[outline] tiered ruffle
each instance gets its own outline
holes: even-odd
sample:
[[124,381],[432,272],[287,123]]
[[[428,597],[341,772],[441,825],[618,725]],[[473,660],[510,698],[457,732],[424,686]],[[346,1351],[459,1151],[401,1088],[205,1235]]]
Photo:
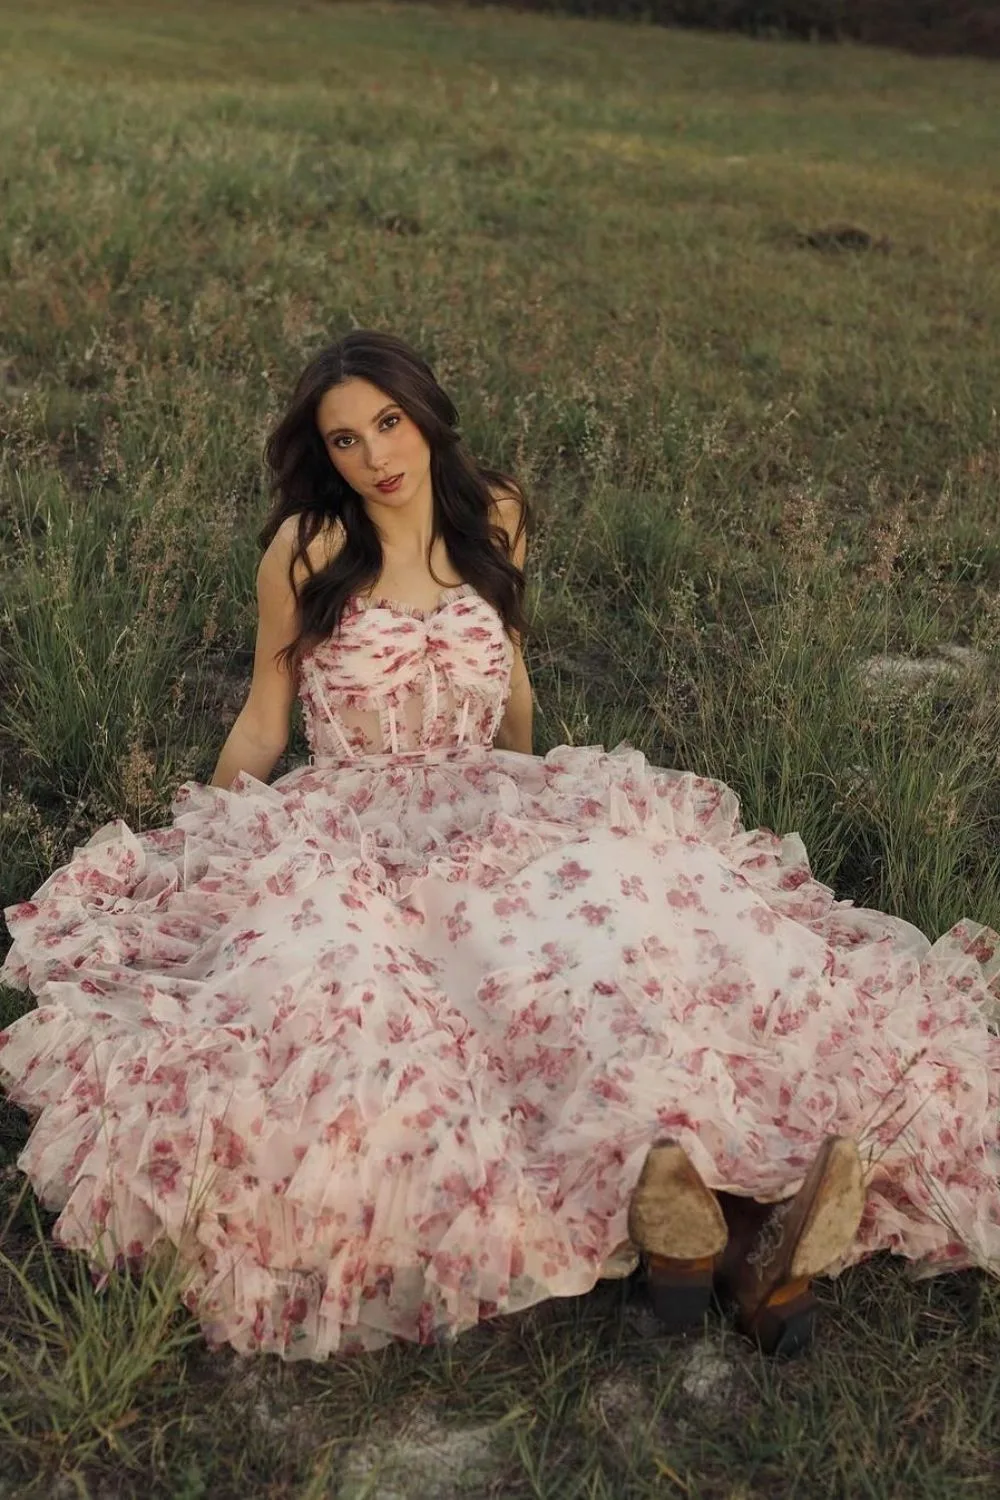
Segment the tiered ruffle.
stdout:
[[563,747],[541,758],[477,748],[304,765],[268,786],[242,774],[228,791],[188,782],[177,791],[169,827],[137,835],[119,820],[100,829],[32,898],[5,912],[14,940],[0,979],[34,992],[38,1005],[0,1035],[0,1073],[13,1099],[37,1117],[20,1162],[44,1203],[60,1211],[55,1234],[102,1266],[121,1256],[143,1259],[163,1240],[182,1247],[192,1305],[211,1340],[295,1358],[454,1334],[487,1315],[586,1290],[626,1231],[627,1199],[652,1139],[676,1136],[711,1186],[773,1199],[794,1191],[826,1132],[857,1134],[869,1164],[868,1210],[847,1263],[886,1247],[925,1267],[1000,1264],[998,943],[986,929],[962,923],[933,945],[907,923],[839,901],[811,876],[801,840],[741,829],[735,794],[717,782],[651,767],[637,750]]

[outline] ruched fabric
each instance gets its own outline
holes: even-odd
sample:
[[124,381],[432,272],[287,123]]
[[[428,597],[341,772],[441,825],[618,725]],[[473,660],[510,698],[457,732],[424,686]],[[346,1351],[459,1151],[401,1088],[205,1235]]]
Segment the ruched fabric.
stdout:
[[[267,786],[242,772],[227,791],[190,781],[178,788],[167,827],[136,834],[121,820],[99,829],[36,893],[5,913],[13,938],[0,979],[32,992],[37,1004],[0,1035],[0,1079],[34,1122],[19,1164],[57,1218],[55,1236],[102,1268],[123,1257],[139,1264],[165,1240],[181,1248],[190,1302],[210,1342],[297,1358],[452,1336],[483,1318],[587,1290],[626,1230],[628,1200],[650,1143],[665,1134],[680,1140],[710,1187],[777,1200],[795,1191],[823,1137],[833,1130],[859,1137],[868,1172],[867,1208],[855,1244],[834,1271],[879,1249],[898,1251],[922,1271],[1000,1263],[1000,963],[996,935],[965,921],[933,944],[906,922],[841,901],[812,877],[801,840],[742,828],[735,794],[721,783],[651,766],[635,748],[561,747],[540,758],[491,747],[508,691],[511,653],[494,610],[466,586],[423,613],[382,602],[347,613],[342,631],[307,662],[301,692],[313,758]],[[386,742],[388,705],[405,733],[419,742],[394,750]],[[351,743],[329,733],[331,711]]]

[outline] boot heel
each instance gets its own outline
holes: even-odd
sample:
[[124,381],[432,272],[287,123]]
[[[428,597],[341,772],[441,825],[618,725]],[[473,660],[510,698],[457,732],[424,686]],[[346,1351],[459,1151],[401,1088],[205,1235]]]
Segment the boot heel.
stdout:
[[817,1304],[808,1278],[800,1278],[777,1287],[752,1315],[738,1317],[739,1330],[757,1343],[764,1354],[787,1357],[799,1354],[811,1345],[814,1334]]
[[715,1259],[712,1255],[686,1260],[646,1254],[644,1261],[647,1290],[651,1308],[666,1332],[680,1332],[699,1327],[710,1307]]

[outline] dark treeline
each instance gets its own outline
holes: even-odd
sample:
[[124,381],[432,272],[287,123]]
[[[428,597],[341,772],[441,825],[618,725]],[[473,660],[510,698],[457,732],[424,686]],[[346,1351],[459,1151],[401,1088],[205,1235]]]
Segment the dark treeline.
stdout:
[[756,34],[781,34],[798,38],[832,40],[847,39],[929,53],[969,53],[1000,58],[1000,0],[473,0],[477,3],[505,4],[520,10],[642,21],[700,28],[738,30]]

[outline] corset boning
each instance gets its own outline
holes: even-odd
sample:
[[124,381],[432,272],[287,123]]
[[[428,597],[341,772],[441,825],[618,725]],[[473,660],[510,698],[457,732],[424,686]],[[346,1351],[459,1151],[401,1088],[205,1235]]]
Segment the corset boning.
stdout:
[[491,744],[503,715],[509,691],[513,648],[496,610],[466,584],[452,589],[434,610],[420,611],[384,601],[349,604],[337,633],[304,656],[299,691],[304,711],[306,734],[314,757],[353,758],[364,755]]

